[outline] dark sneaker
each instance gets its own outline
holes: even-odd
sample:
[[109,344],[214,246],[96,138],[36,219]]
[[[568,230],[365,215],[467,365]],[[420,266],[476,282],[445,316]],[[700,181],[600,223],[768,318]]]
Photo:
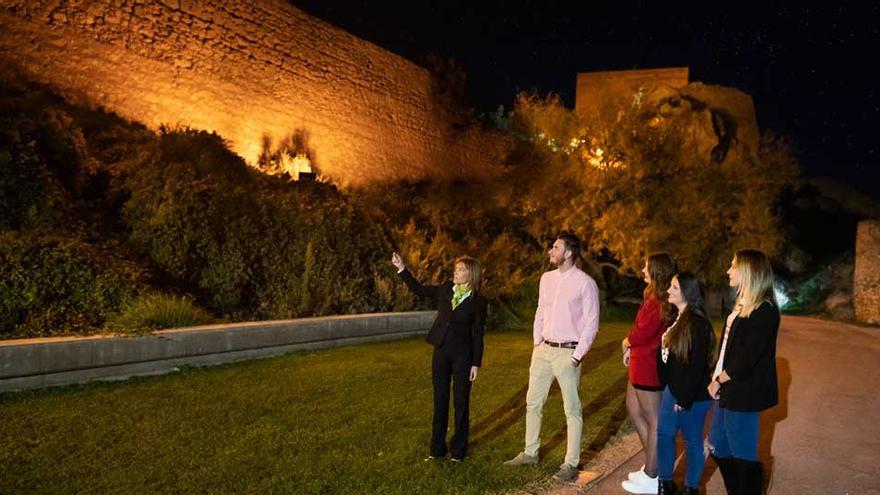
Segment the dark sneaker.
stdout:
[[578,471],[577,467],[573,467],[566,463],[561,465],[559,470],[553,477],[556,481],[569,482],[576,480],[578,477]]

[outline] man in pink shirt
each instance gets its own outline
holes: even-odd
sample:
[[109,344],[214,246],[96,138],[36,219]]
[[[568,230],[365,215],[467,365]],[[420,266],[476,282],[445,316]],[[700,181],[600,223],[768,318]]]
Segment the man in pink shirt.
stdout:
[[573,234],[562,234],[557,238],[549,252],[550,263],[558,268],[544,273],[540,282],[538,307],[536,312],[533,331],[534,345],[529,373],[529,386],[526,402],[525,450],[504,464],[511,465],[529,465],[538,463],[542,410],[554,377],[559,384],[562,394],[567,423],[567,447],[565,461],[553,478],[562,481],[574,481],[578,475],[582,426],[582,414],[578,388],[580,379],[581,362],[591,346],[598,332],[599,310],[598,288],[594,280],[576,265],[580,259],[581,241]]

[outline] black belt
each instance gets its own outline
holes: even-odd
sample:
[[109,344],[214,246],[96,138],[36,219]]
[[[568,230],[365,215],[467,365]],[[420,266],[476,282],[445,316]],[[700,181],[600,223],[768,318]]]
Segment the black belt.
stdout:
[[544,343],[552,347],[572,349],[576,348],[578,344],[577,342],[565,342],[559,343],[548,341],[544,341]]

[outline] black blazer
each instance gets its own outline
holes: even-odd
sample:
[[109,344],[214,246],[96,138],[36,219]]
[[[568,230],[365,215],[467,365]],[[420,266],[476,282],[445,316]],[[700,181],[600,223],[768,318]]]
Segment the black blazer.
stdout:
[[662,385],[668,386],[678,405],[689,411],[694,402],[711,400],[707,389],[711,377],[708,355],[710,347],[710,334],[713,330],[710,322],[706,319],[690,312],[689,321],[691,328],[688,360],[685,364],[670,351],[665,364],[662,360],[662,349],[658,349],[657,362],[658,374]]
[[730,410],[744,412],[757,412],[778,405],[778,389],[776,363],[776,343],[780,321],[780,312],[771,302],[764,302],[746,318],[738,317],[732,322],[723,364],[723,368],[732,380],[722,384],[720,392],[720,406]]
[[426,338],[427,341],[436,347],[441,347],[445,342],[466,345],[471,351],[471,358],[472,366],[481,366],[483,351],[483,341],[485,322],[487,310],[487,300],[481,295],[472,293],[453,310],[451,305],[454,284],[450,281],[438,286],[424,286],[415,279],[407,268],[398,275],[417,296],[434,298],[437,302],[438,314]]

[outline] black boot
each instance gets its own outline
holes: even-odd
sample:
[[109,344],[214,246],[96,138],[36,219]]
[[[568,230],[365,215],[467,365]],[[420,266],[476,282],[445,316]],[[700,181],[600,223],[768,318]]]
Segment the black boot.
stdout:
[[763,488],[763,466],[761,462],[757,462],[734,458],[736,465],[736,469],[738,477],[738,483],[739,491],[736,495],[761,495]]
[[732,457],[716,457],[715,455],[711,455],[719,469],[728,495],[741,495],[738,489],[739,480],[737,470],[737,466]]
[[658,495],[673,495],[677,494],[677,488],[673,480],[667,480],[659,479],[658,482]]
[[699,495],[700,493],[699,488],[694,488],[685,486],[684,489],[683,495]]

